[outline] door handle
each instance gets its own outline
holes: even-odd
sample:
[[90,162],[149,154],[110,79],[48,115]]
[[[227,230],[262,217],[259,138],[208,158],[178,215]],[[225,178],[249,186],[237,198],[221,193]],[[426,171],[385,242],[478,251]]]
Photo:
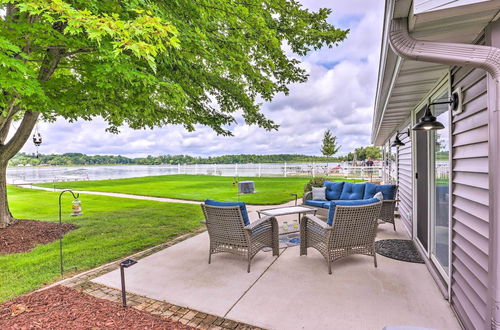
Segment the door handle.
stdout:
[[416,172],[415,175],[415,179],[418,179],[418,172]]

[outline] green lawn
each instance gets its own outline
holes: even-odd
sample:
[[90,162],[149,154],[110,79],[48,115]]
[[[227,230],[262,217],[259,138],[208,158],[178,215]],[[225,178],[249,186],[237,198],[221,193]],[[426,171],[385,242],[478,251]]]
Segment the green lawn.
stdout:
[[[110,180],[67,182],[43,184],[40,186],[75,189],[92,191],[115,192],[160,197],[164,197],[200,201],[211,199],[226,201],[238,201],[237,186],[233,186],[234,177],[226,177],[199,175],[169,175],[165,176],[157,176]],[[284,203],[293,199],[290,193],[296,193],[302,196],[304,186],[309,179],[305,177],[254,177],[248,178],[240,177],[239,181],[250,180],[255,182],[256,194],[240,195],[238,200],[253,204],[259,204],[264,205]]]
[[[64,221],[75,224],[79,227],[64,236],[64,267],[76,266],[78,272],[84,271],[163,242],[169,238],[189,231],[199,227],[202,216],[200,207],[196,205],[135,200],[92,195],[82,195],[81,198],[84,215],[79,217],[70,217],[72,199],[68,195],[63,198],[63,208]],[[59,242],[39,246],[30,252],[0,256],[0,301],[4,301],[59,279]],[[22,219],[33,219],[47,221],[57,221],[58,212],[57,193],[9,187],[8,193],[11,210],[15,217]]]

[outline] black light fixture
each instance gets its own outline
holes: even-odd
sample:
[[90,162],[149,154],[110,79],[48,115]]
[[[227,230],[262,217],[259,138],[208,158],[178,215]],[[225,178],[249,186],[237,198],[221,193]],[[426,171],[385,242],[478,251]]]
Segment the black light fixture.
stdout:
[[396,147],[403,146],[406,144],[404,143],[400,140],[398,134],[400,133],[397,133],[397,134],[394,141],[391,145],[391,147]]
[[124,273],[125,268],[129,268],[129,267],[134,265],[138,262],[132,259],[127,259],[119,263],[120,269],[121,285],[122,305],[123,307],[127,307],[126,295],[125,280],[125,271]]
[[426,131],[433,130],[437,130],[444,129],[444,125],[438,121],[432,113],[430,108],[432,104],[433,105],[445,104],[449,104],[452,110],[452,111],[456,110],[459,104],[459,96],[457,92],[454,92],[451,99],[448,101],[438,102],[434,102],[427,104],[424,116],[420,120],[412,129],[417,131],[422,130]]
[[400,140],[399,136],[403,134],[406,134],[409,138],[410,134],[409,128],[407,131],[399,133],[398,131],[396,134],[396,136],[393,143],[392,142],[391,147],[396,147],[403,146],[406,144]]

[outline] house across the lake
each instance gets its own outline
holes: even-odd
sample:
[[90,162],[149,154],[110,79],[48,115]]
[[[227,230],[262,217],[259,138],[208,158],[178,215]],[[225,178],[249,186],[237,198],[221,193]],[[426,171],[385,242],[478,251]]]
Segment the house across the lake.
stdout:
[[[401,220],[421,251],[427,258],[426,263],[436,282],[466,329],[500,329],[500,74],[500,1],[470,0],[387,0],[372,136],[372,143],[383,147],[386,171],[385,179],[399,184],[399,211]],[[417,277],[407,281],[419,281]]]

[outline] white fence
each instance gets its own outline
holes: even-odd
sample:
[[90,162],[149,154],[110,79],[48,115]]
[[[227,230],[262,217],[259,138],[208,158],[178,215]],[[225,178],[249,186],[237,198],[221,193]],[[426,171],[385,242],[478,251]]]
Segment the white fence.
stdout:
[[221,176],[243,176],[252,177],[275,176],[281,176],[285,177],[294,176],[309,176],[313,177],[320,176],[336,176],[340,177],[366,179],[371,177],[373,179],[380,179],[382,175],[382,166],[376,166],[369,167],[365,166],[354,166],[347,164],[311,164],[295,163],[291,164],[285,163],[280,164],[237,164],[177,165],[177,174],[199,174]]
[[43,167],[31,167],[9,168],[7,175],[9,183],[16,184],[29,183],[94,180],[126,178],[150,176],[182,174],[199,175],[207,175],[237,177],[254,177],[279,176],[283,177],[302,176],[312,177],[321,176],[380,181],[382,177],[382,166],[378,165],[367,167],[360,164],[338,163],[263,163],[261,164],[206,164],[184,165],[133,165],[111,166],[86,166],[64,167],[51,166]]

